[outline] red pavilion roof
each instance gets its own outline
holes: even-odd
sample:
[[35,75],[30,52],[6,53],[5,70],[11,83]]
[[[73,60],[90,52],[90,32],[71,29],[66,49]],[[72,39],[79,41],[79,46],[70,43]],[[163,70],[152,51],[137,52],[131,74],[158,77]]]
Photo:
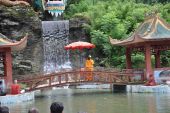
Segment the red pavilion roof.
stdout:
[[145,19],[145,20],[137,29],[129,38],[123,40],[119,40],[110,38],[110,41],[112,45],[117,45],[124,46],[137,44],[147,42],[163,41],[168,40],[170,41],[170,25],[167,23],[156,14],[154,14],[150,16]]

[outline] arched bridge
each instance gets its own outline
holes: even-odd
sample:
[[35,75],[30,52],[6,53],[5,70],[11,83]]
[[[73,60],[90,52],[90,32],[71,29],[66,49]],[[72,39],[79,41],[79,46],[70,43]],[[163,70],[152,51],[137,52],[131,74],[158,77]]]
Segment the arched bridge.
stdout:
[[90,83],[109,84],[121,84],[119,85],[136,84],[143,83],[144,79],[144,72],[140,70],[123,70],[121,71],[113,69],[114,70],[109,70],[103,69],[105,70],[98,69],[100,70],[89,71],[81,70],[73,70],[65,71],[54,73],[43,75],[35,75],[37,76],[32,75],[32,77],[26,78],[21,80],[17,80],[21,83],[23,83],[27,85],[28,87],[28,91],[29,91],[46,88],[51,87],[58,87],[67,85],[71,85],[86,84]]

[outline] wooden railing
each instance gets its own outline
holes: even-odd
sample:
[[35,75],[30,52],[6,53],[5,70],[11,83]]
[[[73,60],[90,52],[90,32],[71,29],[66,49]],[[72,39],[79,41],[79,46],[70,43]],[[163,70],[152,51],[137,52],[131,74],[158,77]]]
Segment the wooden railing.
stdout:
[[28,91],[50,87],[59,86],[69,85],[76,84],[83,84],[94,83],[98,83],[105,84],[103,83],[114,84],[130,84],[134,83],[138,84],[139,83],[143,83],[144,79],[144,77],[143,79],[144,74],[142,71],[128,70],[121,70],[123,71],[115,70],[104,70],[100,69],[100,70],[89,71],[81,70],[73,70],[61,72],[48,74],[44,75],[41,75],[29,78],[26,78],[22,80],[17,80],[21,83],[23,83],[27,85],[28,87]]

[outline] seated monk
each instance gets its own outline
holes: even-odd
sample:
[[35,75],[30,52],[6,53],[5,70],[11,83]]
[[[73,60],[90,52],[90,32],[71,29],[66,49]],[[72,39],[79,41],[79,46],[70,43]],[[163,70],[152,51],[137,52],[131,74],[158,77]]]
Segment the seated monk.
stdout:
[[11,94],[13,95],[20,94],[21,87],[20,86],[17,82],[17,80],[14,80],[14,84],[11,85]]
[[156,84],[155,79],[154,81],[154,77],[155,76],[151,75],[150,74],[149,79],[145,84],[147,86],[155,86]]
[[22,1],[18,1],[4,0],[0,0],[0,4],[2,5],[9,6],[22,5],[27,5],[28,7],[29,3],[28,2]]

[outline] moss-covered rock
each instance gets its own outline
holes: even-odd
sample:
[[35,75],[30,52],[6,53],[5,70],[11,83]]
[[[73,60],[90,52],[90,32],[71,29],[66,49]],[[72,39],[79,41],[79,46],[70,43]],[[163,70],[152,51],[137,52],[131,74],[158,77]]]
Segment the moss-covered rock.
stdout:
[[[20,62],[28,60],[33,62],[33,65],[30,71],[28,71],[24,74],[36,73],[41,71],[42,62],[43,56],[43,49],[42,51],[43,46],[42,41],[43,43],[41,36],[41,21],[35,11],[29,6],[18,6],[8,7],[1,5],[0,8],[0,32],[7,37],[13,40],[20,40],[27,32],[29,35],[27,46],[24,50],[17,52],[13,52],[13,65],[17,64],[18,60]],[[13,72],[14,76],[18,74],[18,68],[14,67]],[[21,68],[21,67],[22,66],[18,67]]]

